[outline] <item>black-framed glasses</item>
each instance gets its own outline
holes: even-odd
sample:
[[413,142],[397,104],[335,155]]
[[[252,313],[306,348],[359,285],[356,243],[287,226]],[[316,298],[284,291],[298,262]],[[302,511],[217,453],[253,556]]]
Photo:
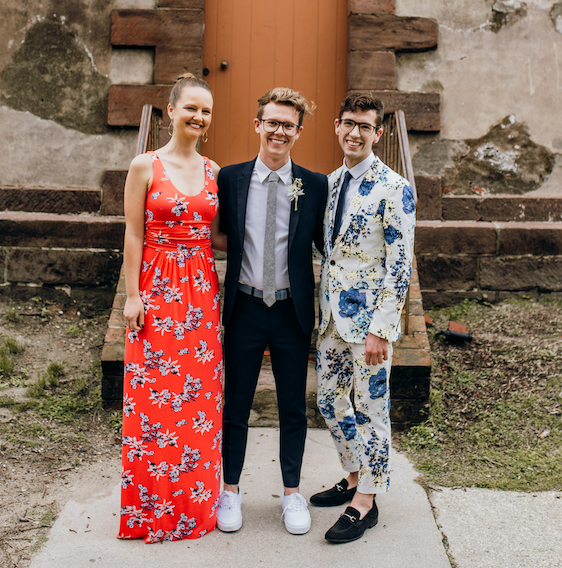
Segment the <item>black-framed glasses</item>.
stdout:
[[374,131],[379,131],[377,130],[381,127],[376,125],[372,125],[368,123],[359,123],[354,121],[350,119],[339,120],[339,126],[343,132],[350,133],[357,125],[360,133],[366,136],[372,135]]
[[273,133],[277,131],[280,125],[285,135],[289,136],[293,136],[297,133],[299,126],[289,122],[285,123],[273,120],[265,119],[261,119],[262,124],[265,131],[269,133]]

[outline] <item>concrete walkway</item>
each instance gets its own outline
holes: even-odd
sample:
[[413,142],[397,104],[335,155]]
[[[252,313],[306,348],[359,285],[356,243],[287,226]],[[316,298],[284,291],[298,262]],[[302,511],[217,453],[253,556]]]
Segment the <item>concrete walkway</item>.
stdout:
[[[324,540],[324,534],[346,507],[327,509],[311,507],[312,527],[307,535],[295,536],[287,533],[281,520],[280,496],[282,488],[278,457],[278,430],[273,428],[251,428],[245,469],[242,480],[244,524],[240,532],[227,534],[216,530],[201,539],[147,545],[140,541],[125,541],[114,538],[118,528],[120,463],[116,461],[95,464],[84,472],[70,501],[65,506],[50,533],[48,542],[32,561],[31,568],[130,568],[144,567],[157,568],[255,568],[313,568],[326,567],[351,568],[380,566],[386,568],[451,568],[443,542],[444,535],[457,568],[562,568],[562,494],[554,492],[534,494],[492,491],[481,489],[440,489],[431,493],[431,504],[423,488],[415,481],[417,474],[406,458],[398,453],[393,453],[391,491],[377,498],[380,513],[378,526],[367,531],[361,540],[344,545],[331,545]],[[306,497],[340,480],[342,475],[328,430],[311,429],[308,437],[300,492]],[[437,523],[432,512],[432,503],[437,515]]]

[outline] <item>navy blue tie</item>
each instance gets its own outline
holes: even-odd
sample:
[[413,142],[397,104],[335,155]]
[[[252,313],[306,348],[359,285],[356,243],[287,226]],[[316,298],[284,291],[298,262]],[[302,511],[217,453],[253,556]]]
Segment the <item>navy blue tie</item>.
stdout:
[[333,245],[337,237],[342,224],[343,212],[345,201],[346,194],[350,181],[352,177],[351,173],[347,171],[344,178],[339,194],[338,202],[334,222],[332,236],[332,243]]

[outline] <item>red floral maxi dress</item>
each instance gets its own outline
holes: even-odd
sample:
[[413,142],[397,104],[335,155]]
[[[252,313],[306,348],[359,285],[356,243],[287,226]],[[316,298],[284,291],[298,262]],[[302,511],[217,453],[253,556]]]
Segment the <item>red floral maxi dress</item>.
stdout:
[[120,538],[144,538],[146,543],[200,537],[216,527],[215,511],[218,503],[222,444],[222,354],[219,312],[219,288],[211,245],[211,223],[218,209],[217,187],[209,160],[204,158],[205,186],[197,196],[187,196],[176,190],[156,154],[151,153],[153,164],[153,181],[145,202],[145,241],[140,278],[140,292],[145,308],[144,328],[139,333],[126,329],[122,454]]

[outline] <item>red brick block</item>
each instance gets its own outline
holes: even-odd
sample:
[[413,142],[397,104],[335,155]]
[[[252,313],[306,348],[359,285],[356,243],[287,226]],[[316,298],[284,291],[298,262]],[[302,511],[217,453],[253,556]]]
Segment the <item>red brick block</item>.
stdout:
[[0,187],[0,211],[16,211],[39,212],[63,214],[89,212],[98,212],[100,208],[101,194],[100,189],[70,188],[37,188],[33,187],[19,188]]
[[416,217],[419,220],[441,220],[441,180],[440,176],[418,175],[415,178],[416,187],[418,199]]
[[516,290],[514,291],[530,290],[535,288],[546,291],[562,291],[562,256],[537,257],[527,256],[520,257],[484,257],[480,259],[480,288],[485,289],[503,291]]
[[[420,255],[435,254],[453,255],[458,254],[496,254],[496,229],[492,223],[465,221],[418,221],[416,228],[416,253],[420,264]],[[422,270],[418,268],[420,272],[420,280],[422,280]],[[422,289],[425,287],[422,281]]]
[[116,293],[114,299],[112,306],[113,309],[123,310],[126,300],[126,294],[122,293]]
[[483,197],[481,202],[482,220],[497,221],[559,222],[562,221],[562,197],[529,197],[499,195]]
[[467,326],[464,324],[459,322],[449,321],[448,329],[451,331],[462,333],[467,333]]
[[7,281],[14,283],[40,283],[52,285],[74,285],[99,286],[112,284],[117,280],[123,256],[119,253],[83,250],[73,250],[25,249],[15,248],[10,251],[7,261]]
[[[440,93],[432,93],[403,92],[388,90],[371,90],[372,94],[380,99],[384,105],[385,113],[388,114],[400,109],[404,111],[408,130],[413,131],[440,131]],[[355,91],[349,91],[350,94]]]
[[395,14],[395,0],[349,0],[348,3],[349,11],[353,14]]
[[351,51],[348,55],[348,90],[356,89],[361,90],[365,89],[392,90],[396,89],[396,58],[394,52],[390,51]]
[[105,343],[102,350],[101,359],[102,362],[111,362],[109,361],[124,362],[124,348],[125,344],[124,340],[120,343]]
[[431,49],[437,46],[438,40],[438,23],[435,19],[412,17],[401,17],[393,15],[352,15],[348,17],[349,33],[349,51],[421,51]]
[[113,215],[124,216],[124,187],[127,174],[127,170],[106,170],[103,175],[102,190],[102,194],[101,215]]
[[418,255],[419,270],[422,289],[445,290],[458,289],[465,290],[473,288],[477,285],[478,260],[476,256],[453,256],[431,255]]
[[155,51],[154,74],[154,83],[159,84],[173,84],[182,73],[189,72],[200,78],[202,74],[202,47],[196,47],[168,48],[156,47]]
[[[479,196],[465,196],[443,195],[441,200],[442,216],[444,220],[467,220],[480,221],[482,216],[480,211],[481,199]],[[491,219],[485,219],[489,221]]]
[[418,349],[401,348],[398,346],[400,339],[396,344],[393,353],[392,367],[429,367],[431,364],[429,351]]
[[166,110],[172,85],[113,85],[110,87],[108,109],[108,124],[112,126],[139,126],[142,112],[142,108],[144,104],[151,104],[157,108],[165,111]]
[[203,10],[176,9],[154,10],[140,10],[130,9],[112,11],[111,42],[113,46],[148,46],[171,47],[202,46],[203,38],[204,16]]
[[29,247],[72,248],[122,249],[124,232],[124,218],[77,215],[60,215],[37,213],[26,213],[6,212],[0,214],[0,246]]
[[513,222],[503,223],[498,223],[499,229],[499,255],[518,255],[522,254],[541,255],[562,255],[562,222],[554,223],[532,223],[528,222],[520,223]]

